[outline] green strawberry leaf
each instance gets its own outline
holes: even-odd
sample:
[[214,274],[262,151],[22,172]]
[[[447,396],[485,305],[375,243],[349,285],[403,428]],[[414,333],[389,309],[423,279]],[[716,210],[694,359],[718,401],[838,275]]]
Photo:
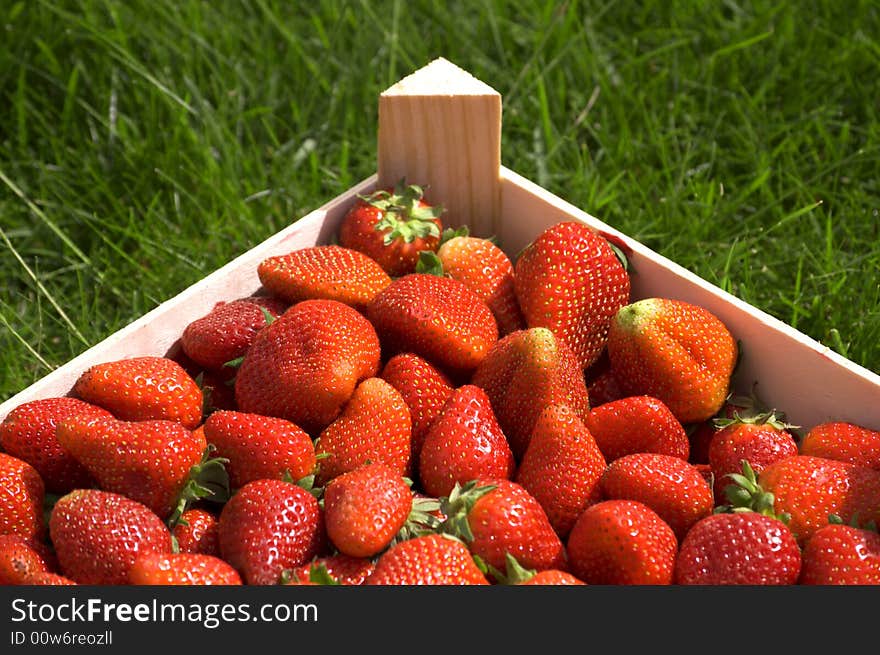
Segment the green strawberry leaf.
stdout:
[[432,251],[420,251],[418,261],[415,270],[417,273],[434,275],[440,277],[444,276],[444,271],[442,262],[437,254]]

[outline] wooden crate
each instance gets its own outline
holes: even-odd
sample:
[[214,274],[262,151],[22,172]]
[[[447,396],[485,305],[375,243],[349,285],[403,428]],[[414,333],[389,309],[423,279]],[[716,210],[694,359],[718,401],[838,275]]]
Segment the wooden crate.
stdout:
[[478,236],[496,235],[505,251],[513,257],[546,228],[562,220],[578,220],[607,235],[626,251],[630,264],[633,300],[655,296],[675,298],[701,305],[717,315],[743,344],[743,357],[733,384],[738,391],[748,393],[756,382],[758,395],[771,406],[786,412],[789,421],[806,428],[827,420],[845,420],[880,430],[880,376],[852,362],[778,320],[740,300],[500,164],[502,98],[498,92],[444,59],[438,59],[387,89],[379,98],[378,172],[322,206],[41,379],[0,405],[0,421],[17,405],[35,399],[68,394],[78,376],[92,364],[128,357],[173,354],[184,327],[205,313],[218,301],[250,295],[260,288],[256,267],[263,258],[330,241],[343,215],[357,195],[401,179],[430,184],[430,197],[448,208],[443,220],[450,225],[467,224]]

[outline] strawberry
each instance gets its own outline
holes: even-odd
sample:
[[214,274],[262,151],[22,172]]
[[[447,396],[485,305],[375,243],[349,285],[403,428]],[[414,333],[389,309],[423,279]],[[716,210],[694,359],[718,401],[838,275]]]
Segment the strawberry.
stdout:
[[366,580],[366,585],[488,585],[489,582],[477,566],[470,552],[463,542],[447,535],[430,534],[400,542],[392,546],[379,557],[373,572]]
[[525,453],[536,421],[545,407],[558,404],[568,405],[582,420],[589,411],[589,401],[583,374],[575,356],[569,347],[546,328],[533,328],[512,333],[498,341],[474,373],[472,383],[486,391],[498,420],[516,458],[520,459]]
[[805,545],[802,554],[802,564],[799,583],[807,585],[880,585],[880,536],[876,532],[840,524],[829,524],[815,531]]
[[561,586],[584,585],[585,583],[567,572],[557,569],[546,569],[542,571],[537,571],[523,567],[512,555],[506,554],[506,568],[504,572],[493,570],[493,576],[497,582],[504,585],[533,586],[537,585],[546,586]]
[[124,495],[145,505],[161,517],[166,517],[172,512],[193,468],[201,461],[207,444],[177,422],[165,420],[123,421],[112,418],[92,418],[82,415],[74,415],[59,422],[55,433],[60,444],[88,469],[102,490]]
[[204,438],[216,447],[216,456],[227,459],[226,468],[231,486],[236,489],[253,480],[268,478],[280,478],[287,472],[294,481],[313,473],[316,465],[314,446],[308,434],[293,423],[284,419],[234,411],[216,411],[204,422]]
[[241,585],[242,581],[237,571],[231,566],[220,558],[208,555],[185,553],[167,553],[149,552],[138,556],[129,570],[129,583],[135,585]]
[[251,482],[242,487],[223,507],[219,520],[219,539],[221,556],[239,572],[247,585],[278,585],[283,570],[303,565],[318,554],[324,543],[321,512],[316,498],[309,492],[295,484],[281,480],[264,479]]
[[402,397],[390,384],[379,378],[368,378],[359,385],[340,416],[321,433],[315,443],[315,450],[318,461],[316,482],[321,485],[346,472],[351,471],[369,462],[385,464],[400,475],[408,475],[411,465],[411,421],[408,408]]
[[467,236],[465,227],[465,234],[452,237],[441,244],[436,254],[430,251],[421,254],[416,271],[449,277],[464,283],[484,301],[493,313],[501,336],[525,328],[525,322],[519,307],[515,292],[513,264],[503,250],[488,239]]
[[1,534],[0,539],[0,585],[12,585],[29,584],[29,579],[39,573],[47,573],[53,570],[51,559],[38,550],[33,541],[16,534]]
[[176,421],[188,429],[193,429],[201,423],[203,395],[196,383],[179,363],[168,358],[148,356],[117,360],[94,365],[81,374],[74,385],[73,394],[83,400],[108,410],[119,419],[127,421],[156,420]]
[[391,279],[376,261],[358,251],[334,245],[306,247],[283,255],[270,257],[260,263],[257,270],[260,281],[271,294],[293,304],[306,300],[320,299],[337,301],[361,310],[381,291],[391,283]]
[[243,356],[251,344],[257,332],[283,313],[287,308],[288,304],[276,298],[264,297],[249,297],[226,302],[219,302],[205,315],[189,323],[183,331],[180,341],[183,352],[196,364],[209,370],[220,370],[226,363]]
[[605,347],[610,323],[617,311],[629,301],[630,285],[628,273],[609,243],[603,236],[586,225],[575,221],[560,222],[547,229],[518,257],[515,267],[515,288],[517,297],[528,327],[546,327],[566,342],[575,354],[582,370],[595,362]]
[[49,572],[39,572],[29,577],[26,584],[38,586],[76,586],[78,583],[67,577],[57,574]]
[[730,378],[737,360],[738,346],[728,329],[718,317],[700,306],[668,298],[648,298],[630,304],[620,309],[611,323],[607,346],[612,369],[616,380],[626,395],[650,395],[662,400],[682,423],[696,423],[710,418],[722,407],[728,394]]
[[367,307],[366,313],[389,353],[412,352],[422,356],[441,368],[455,374],[470,374],[485,357],[498,338],[498,328],[491,310],[480,298],[463,283],[449,278],[414,273],[397,279],[377,295]]
[[24,461],[5,453],[0,453],[0,527],[0,535],[18,535],[26,539],[40,539],[46,531],[43,516],[43,505],[45,493],[44,483],[36,469]]
[[360,381],[377,374],[380,362],[380,345],[374,329],[362,315],[347,305],[331,300],[312,300],[298,303],[257,335],[243,360],[236,376],[235,391],[240,411],[283,418],[294,423],[311,434],[319,432],[336,418]]
[[418,461],[424,439],[431,424],[438,415],[454,389],[449,378],[426,360],[413,353],[401,353],[390,358],[382,370],[380,377],[396,389],[402,396],[410,411],[412,430],[411,447],[413,462]]
[[172,531],[174,537],[177,543],[179,552],[219,556],[219,525],[216,516],[206,510],[198,508],[191,508],[183,512]]
[[73,491],[59,499],[54,506],[49,519],[50,537],[55,548],[62,574],[81,584],[102,585],[107,584],[118,585],[127,583],[129,570],[138,556],[149,552],[170,553],[172,548],[171,533],[159,517],[146,506],[119,494],[94,489]]
[[787,526],[780,519],[748,511],[740,513],[720,513],[707,516],[694,525],[683,539],[675,565],[675,582],[684,585],[791,585],[796,583],[801,568],[801,554],[795,538]]
[[386,548],[407,520],[413,503],[412,494],[407,483],[400,473],[381,463],[374,463],[365,465],[333,478],[324,488],[324,517],[327,534],[331,542],[341,553],[354,557],[366,558],[374,556]]
[[836,421],[819,424],[810,429],[804,437],[800,446],[800,454],[837,460],[868,467],[880,471],[880,432],[847,422]]
[[357,586],[363,584],[375,569],[375,565],[371,559],[354,557],[342,554],[337,554],[329,556],[317,558],[310,562],[291,570],[287,574],[289,581],[284,584],[307,581],[316,582],[311,578],[327,576],[337,584],[347,586]]
[[563,539],[567,536],[578,517],[588,505],[599,500],[599,481],[606,467],[605,459],[588,429],[572,409],[564,405],[552,405],[543,410],[535,424],[528,447],[517,471],[516,482],[522,486],[540,503],[556,533]]
[[588,584],[657,585],[671,584],[678,544],[674,532],[653,510],[639,501],[621,500],[605,500],[587,508],[580,516],[569,534],[566,546],[570,569],[575,576]]
[[441,498],[441,510],[448,518],[439,527],[443,532],[463,539],[472,553],[488,565],[500,570],[504,567],[506,554],[513,556],[525,567],[538,570],[566,568],[565,546],[553,529],[541,504],[519,484],[502,478],[481,478],[462,485],[456,485],[448,497]]
[[585,423],[605,457],[610,462],[625,455],[643,452],[663,454],[687,460],[689,453],[689,440],[684,428],[669,408],[658,398],[650,396],[630,396],[593,408],[587,416]]
[[639,501],[652,509],[671,527],[680,542],[695,523],[712,513],[714,504],[711,487],[697,469],[682,459],[667,455],[648,453],[635,453],[614,460],[603,474],[601,480],[601,491],[603,498]]
[[587,388],[590,400],[591,406],[595,407],[625,397],[610,368],[608,368],[597,372],[587,380]]
[[73,489],[91,486],[92,480],[88,472],[55,438],[56,422],[73,414],[79,413],[94,417],[113,417],[110,413],[99,407],[71,397],[59,397],[35,400],[20,405],[12,410],[0,425],[0,446],[8,454],[27,462],[38,471],[49,493],[64,494]]
[[716,500],[724,499],[724,490],[731,482],[729,475],[741,472],[743,459],[747,461],[754,472],[759,473],[770,464],[781,459],[798,454],[798,446],[788,428],[792,427],[782,422],[774,413],[770,412],[747,418],[717,419],[716,426],[720,428],[712,439],[709,449],[709,461],[714,477],[714,492]]
[[426,434],[418,464],[419,477],[423,488],[429,494],[436,496],[449,495],[456,483],[463,483],[482,476],[487,477],[510,478],[515,471],[515,461],[507,441],[497,421],[488,398],[482,389],[473,385],[463,385],[453,392]]
[[440,219],[443,209],[439,206],[431,206],[424,197],[423,189],[416,185],[404,186],[403,180],[393,188],[380,189],[367,196],[361,195],[343,217],[338,234],[339,245],[364,253],[376,261],[389,276],[397,277],[414,272],[421,251],[435,251],[439,243],[442,227]]

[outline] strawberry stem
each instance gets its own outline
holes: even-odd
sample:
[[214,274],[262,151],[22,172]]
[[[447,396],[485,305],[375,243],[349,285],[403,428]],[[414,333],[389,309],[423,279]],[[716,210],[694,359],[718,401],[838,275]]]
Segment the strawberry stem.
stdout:
[[477,486],[477,481],[473,480],[462,485],[456,483],[449,495],[440,499],[440,510],[447,518],[439,527],[440,532],[457,537],[468,544],[475,539],[469,524],[468,516],[475,503],[482,497],[495,489],[495,485]]
[[357,196],[363,201],[381,211],[381,216],[375,227],[376,231],[385,232],[383,242],[387,246],[397,239],[401,239],[406,243],[412,243],[416,238],[440,237],[440,229],[436,222],[444,210],[441,205],[431,206],[423,203],[423,188],[415,184],[405,185],[405,179],[401,179],[391,192],[381,188],[368,196],[362,195]]
[[219,503],[225,503],[230,497],[230,490],[229,477],[224,465],[230,461],[226,458],[212,457],[217,448],[212,444],[208,444],[199,463],[191,467],[188,477],[176,500],[175,507],[165,524],[172,530],[180,522],[182,514],[194,503],[200,500],[206,500]]

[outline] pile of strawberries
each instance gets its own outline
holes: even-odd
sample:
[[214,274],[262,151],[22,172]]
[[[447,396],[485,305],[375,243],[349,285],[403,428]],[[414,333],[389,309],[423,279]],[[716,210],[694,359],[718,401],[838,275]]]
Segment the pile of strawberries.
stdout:
[[12,410],[0,428],[0,583],[19,584],[880,584],[880,537],[872,527],[880,517],[880,432],[847,423],[827,423],[799,431],[778,413],[730,393],[739,345],[722,321],[703,308],[666,297],[631,301],[626,259],[604,236],[577,222],[562,222],[546,230],[513,261],[491,240],[443,229],[441,208],[429,205],[420,187],[400,185],[358,199],[341,223],[336,244],[304,248],[260,263],[261,295],[218,304],[182,332],[178,355],[109,361],[84,370],[68,396],[31,401]]

